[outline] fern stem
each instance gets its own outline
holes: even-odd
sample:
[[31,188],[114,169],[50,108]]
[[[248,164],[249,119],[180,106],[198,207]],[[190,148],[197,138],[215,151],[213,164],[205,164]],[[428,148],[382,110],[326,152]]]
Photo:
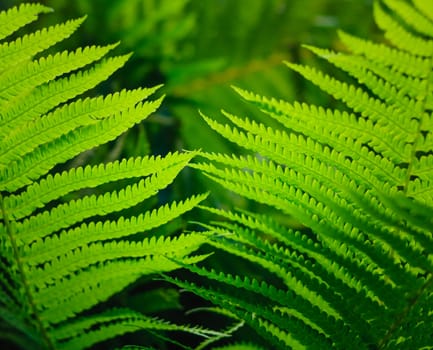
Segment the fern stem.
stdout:
[[426,282],[422,287],[415,295],[414,297],[409,300],[409,304],[407,306],[396,320],[391,326],[388,331],[378,344],[378,350],[383,350],[387,343],[395,332],[403,322],[406,317],[412,309],[417,303],[426,290],[430,288],[433,283],[433,276],[430,272],[428,280]]
[[23,266],[20,257],[19,250],[14,237],[12,227],[8,218],[8,216],[4,206],[3,195],[0,192],[0,206],[3,216],[3,221],[12,246],[13,253],[17,266],[22,286],[24,287],[24,292],[30,306],[31,312],[33,314],[36,325],[46,345],[48,350],[54,350],[56,349],[43,324],[38,314],[36,306],[29,286],[27,282]]

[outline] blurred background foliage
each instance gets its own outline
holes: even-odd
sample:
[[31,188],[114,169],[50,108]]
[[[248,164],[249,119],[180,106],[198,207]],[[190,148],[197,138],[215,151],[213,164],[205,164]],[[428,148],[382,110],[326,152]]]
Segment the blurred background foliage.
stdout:
[[[166,95],[162,107],[153,115],[113,142],[82,154],[67,166],[104,162],[125,157],[147,154],[166,154],[171,151],[200,149],[218,152],[243,152],[215,133],[201,120],[199,110],[217,120],[221,109],[240,116],[246,116],[278,128],[274,122],[243,101],[230,87],[234,85],[267,96],[290,101],[297,100],[330,106],[336,104],[332,99],[293,73],[283,64],[284,60],[321,66],[325,65],[302,48],[302,44],[341,49],[336,33],[338,28],[359,36],[375,40],[378,34],[371,15],[372,0],[73,0],[35,0],[55,9],[52,14],[43,16],[31,30],[87,15],[87,19],[75,35],[54,50],[73,49],[79,46],[121,43],[115,50],[115,54],[134,53],[127,65],[106,82],[93,90],[93,94],[102,94],[126,88],[164,84],[161,93]],[[114,302],[129,306],[145,313],[156,314],[176,322],[199,323],[215,328],[227,326],[217,315],[203,312],[184,313],[185,309],[195,309],[203,306],[202,302],[190,295],[182,299],[182,292],[159,281],[138,281],[135,286],[120,294]],[[265,213],[269,209],[227,192],[191,169],[185,169],[172,186],[158,195],[153,204],[158,205],[197,193],[211,191],[207,205],[219,207],[236,207]],[[261,271],[253,271],[243,262],[232,257],[221,258],[216,255],[209,259],[210,264],[236,268],[238,274],[258,275]],[[186,229],[188,220],[207,222],[204,212],[197,210],[182,219],[167,225],[160,234],[168,234]],[[160,349],[176,348],[165,339],[140,334],[128,337],[128,344],[148,344]],[[27,1],[2,0],[0,6],[2,10]],[[247,329],[239,332],[239,339],[253,340]],[[293,218],[277,218],[286,224],[297,225]],[[330,65],[321,69],[337,74]],[[136,213],[147,208],[136,207]],[[268,280],[272,276],[260,276]]]

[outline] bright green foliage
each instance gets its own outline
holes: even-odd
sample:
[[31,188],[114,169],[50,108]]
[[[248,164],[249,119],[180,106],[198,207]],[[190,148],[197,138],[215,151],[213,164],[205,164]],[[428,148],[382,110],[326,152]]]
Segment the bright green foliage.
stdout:
[[[129,56],[103,58],[116,45],[84,47],[72,52],[62,52],[41,57],[42,52],[72,34],[84,19],[78,19],[34,32],[0,44],[0,267],[0,337],[28,349],[83,349],[118,335],[142,329],[187,331],[198,335],[215,336],[219,333],[173,324],[124,308],[114,309],[104,308],[102,312],[87,312],[142,276],[174,270],[179,266],[170,259],[178,259],[186,263],[201,261],[204,257],[190,255],[205,239],[197,233],[168,237],[147,233],[190,210],[205,198],[201,195],[146,211],[137,216],[123,217],[122,213],[156,194],[170,184],[196,153],[173,153],[163,157],[132,158],[92,166],[72,167],[67,162],[82,152],[112,140],[156,110],[162,100],[143,101],[157,89],[142,88],[110,94],[102,97],[80,97],[123,65]],[[27,4],[0,14],[0,37],[5,38],[51,9],[35,4]]]
[[308,47],[313,52],[348,74],[351,78],[340,80],[311,67],[289,63],[288,66],[341,102],[341,109],[329,109],[303,103],[290,103],[262,97],[244,90],[236,89],[242,97],[279,123],[278,129],[224,112],[227,122],[222,123],[203,117],[211,127],[226,138],[255,153],[245,156],[202,153],[209,161],[194,165],[224,187],[248,198],[273,207],[279,214],[296,218],[308,229],[298,231],[282,224],[269,215],[206,208],[227,221],[205,225],[212,237],[212,245],[246,260],[277,277],[275,281],[239,275],[233,270],[227,273],[201,267],[189,268],[202,278],[198,284],[176,280],[178,284],[225,308],[262,335],[271,349],[433,349],[433,239],[432,234],[433,182],[433,85],[433,18],[430,0],[383,0],[375,3],[375,18],[390,44],[377,44],[342,32],[339,37],[349,51],[343,53]]

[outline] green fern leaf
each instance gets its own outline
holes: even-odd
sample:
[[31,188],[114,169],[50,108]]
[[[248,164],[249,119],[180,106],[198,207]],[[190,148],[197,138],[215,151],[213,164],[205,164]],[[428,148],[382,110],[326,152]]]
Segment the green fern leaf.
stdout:
[[[46,49],[71,35],[84,19],[77,19],[0,44],[0,136],[0,338],[28,349],[83,349],[116,336],[142,329],[161,331],[185,331],[201,337],[222,337],[222,333],[190,326],[173,324],[126,309],[106,309],[99,313],[93,309],[143,276],[170,272],[180,267],[173,259],[187,265],[203,260],[207,255],[192,255],[207,239],[206,235],[195,233],[166,237],[151,232],[197,206],[207,195],[199,195],[158,207],[150,206],[139,215],[131,215],[132,209],[171,184],[196,153],[171,153],[166,156],[133,158],[102,164],[75,168],[66,163],[78,154],[114,139],[129,128],[140,122],[157,109],[162,99],[146,101],[159,87],[122,91],[104,96],[78,98],[126,63],[129,55],[105,58],[106,54],[117,45],[90,47],[40,57]],[[0,14],[0,37],[4,38],[50,9],[37,5],[23,5]]]
[[250,213],[204,208],[227,220],[204,225],[213,246],[249,262],[277,278],[275,283],[260,280],[262,276],[244,277],[195,266],[187,268],[203,278],[197,284],[174,279],[169,280],[225,308],[254,329],[275,349],[432,349],[433,242],[432,229],[432,95],[433,25],[431,7],[426,1],[383,0],[375,3],[375,17],[390,44],[377,44],[340,32],[340,38],[350,52],[340,53],[312,47],[308,49],[354,78],[348,82],[325,74],[315,68],[291,63],[287,65],[339,101],[340,109],[326,109],[319,106],[279,101],[236,88],[239,94],[279,124],[275,127],[223,112],[225,122],[203,117],[210,127],[226,138],[253,153],[247,156],[201,153],[205,160],[192,165],[207,176],[237,194],[272,207],[284,218],[293,217],[310,230],[294,230],[267,216]]

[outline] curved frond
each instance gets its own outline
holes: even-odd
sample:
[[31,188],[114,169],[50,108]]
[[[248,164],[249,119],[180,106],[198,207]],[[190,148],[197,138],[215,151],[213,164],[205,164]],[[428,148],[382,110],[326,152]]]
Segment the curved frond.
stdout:
[[[195,233],[167,236],[154,231],[197,206],[208,195],[204,194],[158,206],[156,200],[143,203],[171,184],[196,153],[171,153],[165,156],[131,158],[91,166],[75,167],[65,163],[81,153],[112,140],[154,112],[163,99],[147,100],[159,87],[124,90],[104,96],[78,98],[124,65],[130,55],[105,57],[117,44],[100,47],[95,46],[43,56],[46,49],[71,35],[84,20],[78,19],[35,32],[0,44],[0,337],[28,349],[84,349],[116,336],[142,329],[160,331],[185,331],[204,338],[224,335],[218,332],[191,326],[173,324],[126,309],[114,309],[100,312],[97,307],[142,277],[169,272],[179,268],[178,261],[186,265],[202,261],[208,255],[192,255],[207,239],[206,235]],[[0,38],[6,37],[49,9],[40,5],[23,5],[0,14]]]
[[343,53],[307,46],[309,50],[347,74],[351,79],[337,78],[312,67],[291,63],[287,65],[334,98],[340,108],[330,109],[304,103],[280,101],[235,88],[240,95],[279,124],[275,126],[223,112],[224,121],[203,117],[210,127],[225,138],[250,151],[250,155],[240,156],[204,152],[199,154],[205,159],[192,165],[224,187],[247,198],[271,207],[282,220],[297,218],[301,228],[296,230],[278,222],[268,215],[204,208],[226,220],[203,225],[214,247],[229,253],[264,270],[276,278],[276,282],[261,280],[262,276],[246,277],[195,266],[187,268],[203,278],[196,283],[170,280],[227,309],[255,330],[275,349],[300,348],[323,349],[412,349],[432,348],[433,342],[429,328],[433,327],[432,309],[433,280],[432,185],[432,163],[433,29],[431,6],[425,1],[382,0],[375,3],[375,18],[390,43],[378,44],[340,32],[340,38],[349,51]]

